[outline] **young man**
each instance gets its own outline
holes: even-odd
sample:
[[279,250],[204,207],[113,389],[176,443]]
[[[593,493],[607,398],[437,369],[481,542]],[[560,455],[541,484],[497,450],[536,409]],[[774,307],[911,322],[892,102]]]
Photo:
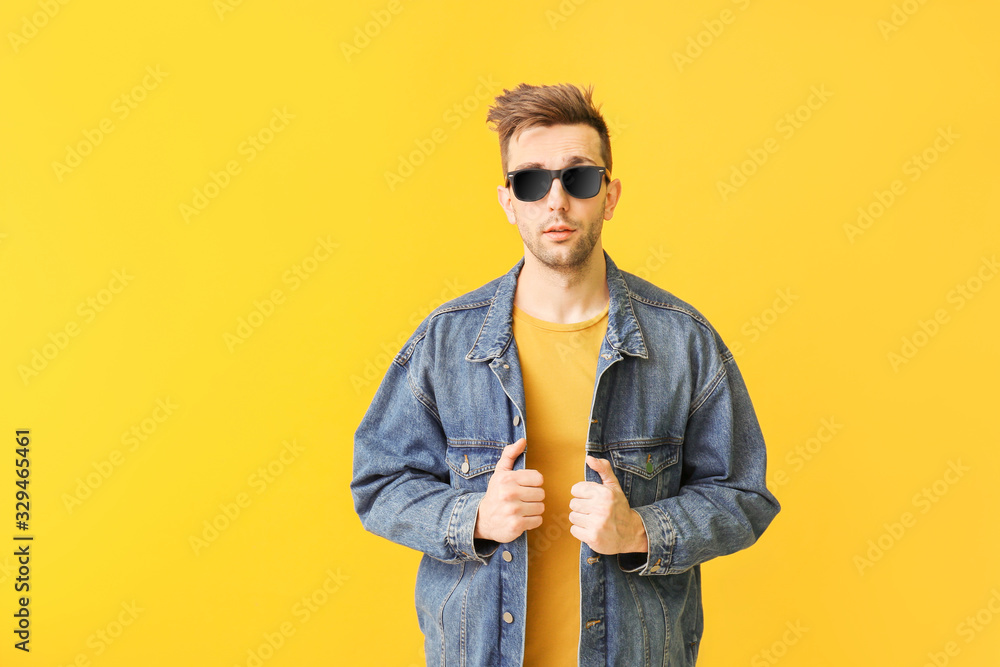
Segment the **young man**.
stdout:
[[524,84],[497,97],[488,117],[498,131],[505,185],[498,187],[499,202],[524,242],[524,257],[505,275],[439,307],[424,320],[395,357],[355,435],[353,495],[365,529],[424,553],[417,575],[416,606],[428,665],[563,667],[605,665],[694,666],[703,629],[700,563],[753,545],[778,512],[780,504],[765,486],[766,448],[745,384],[728,348],[698,310],[659,287],[618,269],[600,243],[603,222],[611,219],[621,194],[621,182],[611,179],[611,152],[607,126],[592,102],[592,92],[567,85],[535,87]]

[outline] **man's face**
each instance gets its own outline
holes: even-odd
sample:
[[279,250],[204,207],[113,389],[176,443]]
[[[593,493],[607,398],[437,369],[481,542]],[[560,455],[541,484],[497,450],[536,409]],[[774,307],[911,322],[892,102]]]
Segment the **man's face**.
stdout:
[[[511,223],[516,223],[525,246],[526,261],[528,252],[540,263],[550,268],[560,270],[580,268],[595,255],[603,256],[601,241],[603,221],[611,219],[621,191],[620,183],[617,179],[608,184],[604,179],[597,195],[588,199],[577,199],[566,193],[559,179],[554,179],[547,195],[538,201],[524,202],[515,198],[510,187],[498,186],[498,198]],[[508,150],[508,172],[530,167],[558,169],[578,164],[605,166],[601,155],[599,134],[589,125],[578,124],[530,128],[511,138]],[[554,229],[570,230],[558,234]]]

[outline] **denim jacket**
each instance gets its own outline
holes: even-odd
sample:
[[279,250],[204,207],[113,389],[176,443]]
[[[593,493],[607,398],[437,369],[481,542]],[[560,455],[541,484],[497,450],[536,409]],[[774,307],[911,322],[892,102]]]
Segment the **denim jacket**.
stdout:
[[[617,267],[605,251],[607,283],[610,296],[607,331],[599,353],[586,453],[609,460],[629,502],[642,519],[648,538],[649,553],[600,555],[581,542],[579,561],[581,600],[579,666],[684,667],[695,665],[703,629],[700,563],[752,546],[779,511],[780,505],[765,484],[766,452],[762,434],[740,371],[720,336],[696,309],[662,289]],[[513,667],[523,665],[528,555],[526,533],[504,544],[473,538],[478,508],[503,447],[526,435],[524,389],[512,324],[512,304],[523,257],[507,274],[443,305],[427,316],[394,358],[356,432],[352,489],[355,507],[366,530],[424,553],[416,577],[416,608],[428,665]],[[513,469],[530,467],[531,441]],[[599,475],[584,464],[580,479],[600,483]]]

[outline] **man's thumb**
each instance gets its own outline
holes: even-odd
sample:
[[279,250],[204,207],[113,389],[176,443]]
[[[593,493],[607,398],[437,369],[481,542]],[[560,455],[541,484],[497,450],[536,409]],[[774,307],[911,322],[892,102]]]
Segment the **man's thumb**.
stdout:
[[587,461],[588,465],[600,475],[603,484],[607,486],[609,485],[621,488],[616,476],[615,475],[611,463],[606,459],[588,456]]
[[502,452],[500,459],[496,465],[495,471],[511,471],[518,456],[523,452],[526,445],[526,439],[522,437],[514,443],[505,446]]

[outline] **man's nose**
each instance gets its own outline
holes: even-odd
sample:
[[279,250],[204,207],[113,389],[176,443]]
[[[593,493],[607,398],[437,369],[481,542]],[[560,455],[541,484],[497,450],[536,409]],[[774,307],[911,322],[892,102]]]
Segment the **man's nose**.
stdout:
[[568,207],[569,196],[564,189],[560,178],[554,178],[549,191],[546,197],[546,203],[550,209],[564,209]]

